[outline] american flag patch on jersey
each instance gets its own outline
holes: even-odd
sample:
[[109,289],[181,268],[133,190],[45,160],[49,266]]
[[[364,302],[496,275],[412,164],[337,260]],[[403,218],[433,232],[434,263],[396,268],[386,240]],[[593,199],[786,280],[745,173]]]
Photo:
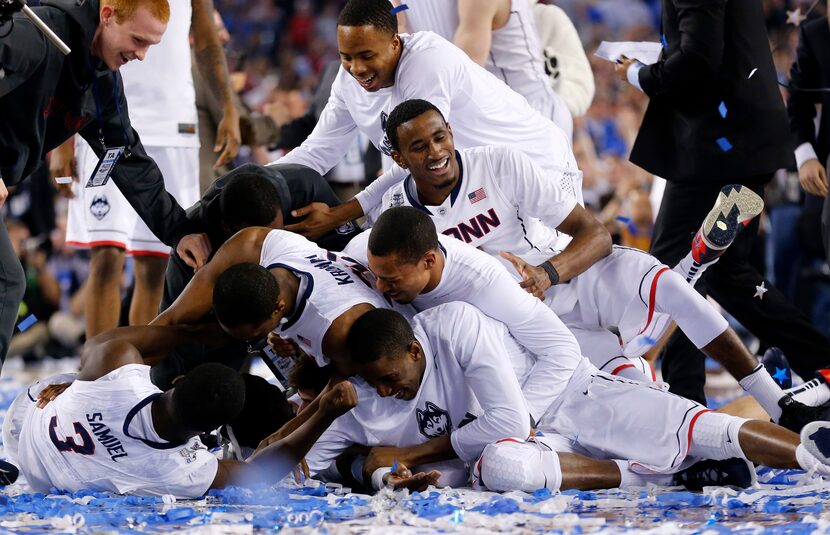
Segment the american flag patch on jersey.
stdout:
[[472,205],[486,198],[486,194],[484,188],[479,188],[473,192],[468,195],[468,199],[469,199]]

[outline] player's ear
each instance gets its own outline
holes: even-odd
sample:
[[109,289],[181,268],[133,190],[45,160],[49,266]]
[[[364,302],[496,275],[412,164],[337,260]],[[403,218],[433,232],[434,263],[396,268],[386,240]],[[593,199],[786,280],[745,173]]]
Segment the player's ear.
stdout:
[[397,164],[404,169],[408,169],[407,165],[400,152],[392,148],[390,155],[396,164]]
[[422,256],[426,269],[431,269],[435,264],[437,260],[436,255],[436,250],[429,250]]
[[416,362],[420,360],[421,356],[420,345],[416,340],[412,340],[409,345],[407,349],[407,353],[410,359]]
[[114,8],[110,5],[102,4],[100,8],[99,15],[100,22],[103,24],[107,24],[113,19],[115,12]]

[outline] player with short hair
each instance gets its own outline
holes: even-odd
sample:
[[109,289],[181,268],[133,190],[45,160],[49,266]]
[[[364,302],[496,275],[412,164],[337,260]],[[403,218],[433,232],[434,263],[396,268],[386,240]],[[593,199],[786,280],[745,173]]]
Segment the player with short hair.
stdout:
[[188,324],[200,321],[213,310],[222,327],[233,337],[250,343],[262,339],[271,331],[283,338],[290,338],[322,367],[332,361],[347,377],[349,371],[346,337],[353,321],[368,310],[393,306],[392,302],[375,290],[367,269],[348,258],[322,249],[299,235],[283,230],[254,227],[240,231],[224,244],[210,261],[196,273],[192,280],[173,304],[152,322],[159,325]]
[[[467,147],[507,144],[527,154],[541,167],[562,180],[562,186],[578,200],[582,199],[580,174],[567,137],[563,131],[532,108],[524,98],[473,61],[461,50],[431,32],[420,32],[410,35],[397,33],[397,22],[388,0],[350,0],[340,13],[337,30],[341,67],[333,84],[330,98],[313,132],[301,145],[277,162],[302,164],[324,173],[339,162],[360,131],[381,151],[389,155],[390,147],[383,128],[388,115],[397,104],[410,98],[422,98],[433,102],[454,125],[458,146]],[[368,213],[379,205],[383,192],[405,176],[401,169],[394,167],[353,199],[333,209],[317,203],[298,211],[302,215],[311,214],[304,221],[288,228],[311,237]]]
[[162,392],[150,382],[148,364],[158,360],[179,343],[204,343],[206,335],[203,327],[176,326],[172,327],[131,327],[108,331],[88,341],[83,350],[81,369],[70,386],[57,397],[40,397],[51,384],[65,381],[65,376],[54,377],[34,384],[17,397],[4,420],[3,436],[6,455],[16,460],[29,484],[38,492],[91,490],[130,494],[194,498],[204,495],[210,488],[278,481],[289,473],[327,426],[356,403],[355,393],[346,382],[324,394],[304,425],[282,440],[265,447],[246,463],[217,459],[196,437],[236,418],[245,403],[245,383],[238,373],[217,363],[201,364],[183,377],[170,391]]
[[[325,467],[337,453],[354,443],[378,446],[364,464],[363,472],[377,489],[395,460],[410,467],[457,458],[462,462],[473,463],[473,487],[501,491],[521,490],[530,492],[543,487],[552,490],[683,484],[698,491],[704,484],[751,484],[752,469],[747,460],[778,468],[799,468],[830,475],[830,458],[822,451],[830,437],[830,422],[816,422],[800,436],[773,423],[713,413],[698,404],[644,383],[630,381],[600,372],[583,359],[572,378],[535,427],[545,435],[526,441],[529,423],[519,384],[531,366],[532,356],[526,353],[500,324],[468,304],[456,302],[439,305],[414,316],[412,329],[404,318],[392,310],[373,310],[356,321],[348,338],[357,373],[366,383],[354,379],[360,403],[326,430],[307,456],[311,470]],[[720,461],[695,465],[699,459]]]
[[[601,370],[639,380],[652,381],[651,367],[645,364],[648,376],[629,357],[640,357],[674,321],[704,351],[723,364],[760,403],[773,419],[796,431],[824,413],[792,401],[740,341],[724,319],[684,280],[685,270],[694,269],[694,280],[721,255],[742,227],[759,212],[764,203],[750,189],[737,187],[720,201],[699,232],[687,257],[673,271],[643,251],[616,246],[609,257],[586,257],[583,235],[590,232],[588,223],[573,223],[582,209],[524,155],[503,146],[456,150],[451,127],[432,103],[413,99],[397,106],[386,123],[394,160],[411,174],[384,194],[383,208],[404,205],[413,206],[431,218],[441,232],[479,248],[509,265],[522,285],[552,308],[578,339],[582,352]],[[553,237],[560,231],[572,235],[574,239],[562,251],[556,250]],[[431,171],[432,162],[451,159],[444,172]],[[400,260],[414,264],[419,257],[404,250]],[[593,226],[607,236],[607,231],[586,212],[582,217],[593,221]],[[719,244],[717,250],[706,244]]]

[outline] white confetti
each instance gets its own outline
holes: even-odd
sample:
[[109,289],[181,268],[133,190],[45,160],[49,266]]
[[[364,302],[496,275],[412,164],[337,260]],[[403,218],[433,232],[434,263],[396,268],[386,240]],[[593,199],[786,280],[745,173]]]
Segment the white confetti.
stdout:
[[751,79],[752,77],[758,69],[756,68],[754,68],[751,72],[748,77],[748,79]]

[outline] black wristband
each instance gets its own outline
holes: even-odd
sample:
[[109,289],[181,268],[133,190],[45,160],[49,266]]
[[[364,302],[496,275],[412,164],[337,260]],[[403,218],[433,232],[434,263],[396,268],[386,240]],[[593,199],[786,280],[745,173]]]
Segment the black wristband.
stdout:
[[552,286],[559,284],[560,277],[557,271],[549,260],[544,262],[540,266],[547,274]]

